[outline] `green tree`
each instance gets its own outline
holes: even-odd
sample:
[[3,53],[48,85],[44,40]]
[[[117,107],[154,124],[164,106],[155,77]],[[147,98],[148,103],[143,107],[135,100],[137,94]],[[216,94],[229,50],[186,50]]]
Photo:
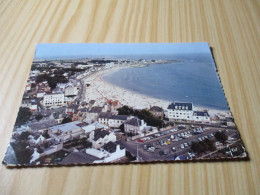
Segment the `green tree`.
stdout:
[[35,116],[35,119],[38,121],[42,119],[43,117],[43,115],[39,114]]
[[120,130],[124,133],[125,132],[124,125],[125,124],[121,124],[119,127]]
[[134,113],[133,109],[128,107],[129,106],[124,106],[122,107],[117,109],[119,115],[130,115],[134,114]]
[[19,141],[11,143],[12,148],[13,147],[17,161],[18,163],[22,165],[24,164],[28,164],[30,163],[31,157],[33,153],[33,148],[32,150],[29,146],[28,148],[28,143],[27,143],[23,141]]
[[32,114],[29,108],[27,107],[20,107],[19,110],[18,115],[16,119],[15,126],[20,126],[24,124],[28,121]]
[[63,124],[67,123],[72,122],[72,119],[70,117],[66,117],[62,120],[61,124]]
[[222,131],[219,131],[215,133],[215,138],[219,141],[223,143],[227,140],[228,136]]

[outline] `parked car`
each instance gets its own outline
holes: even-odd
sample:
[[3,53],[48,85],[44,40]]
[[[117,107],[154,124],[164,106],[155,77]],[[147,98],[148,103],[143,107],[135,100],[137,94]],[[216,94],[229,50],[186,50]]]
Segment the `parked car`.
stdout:
[[172,151],[175,152],[176,152],[176,148],[174,147],[172,147]]
[[182,143],[180,147],[182,148],[180,149],[184,149],[184,145]]

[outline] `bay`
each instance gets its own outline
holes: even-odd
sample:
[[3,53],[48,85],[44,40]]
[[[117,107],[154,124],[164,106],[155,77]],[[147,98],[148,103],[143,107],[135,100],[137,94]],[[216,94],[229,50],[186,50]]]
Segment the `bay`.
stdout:
[[102,78],[106,81],[112,84],[131,91],[153,97],[173,102],[175,101],[188,102],[192,102],[194,105],[223,110],[228,110],[228,107],[216,69],[213,61],[201,61],[185,60],[181,62],[168,64],[152,64],[145,67],[134,67],[121,69],[119,70],[103,76]]

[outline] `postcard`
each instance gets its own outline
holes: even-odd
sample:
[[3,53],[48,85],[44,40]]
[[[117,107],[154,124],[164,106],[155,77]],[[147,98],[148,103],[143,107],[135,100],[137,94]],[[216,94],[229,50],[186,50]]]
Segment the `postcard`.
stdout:
[[105,44],[38,44],[35,53],[31,68],[8,148],[2,164],[9,166],[35,166],[112,164],[162,162],[178,162],[238,160],[249,159],[228,105],[211,51],[208,43],[201,43],[161,43]]

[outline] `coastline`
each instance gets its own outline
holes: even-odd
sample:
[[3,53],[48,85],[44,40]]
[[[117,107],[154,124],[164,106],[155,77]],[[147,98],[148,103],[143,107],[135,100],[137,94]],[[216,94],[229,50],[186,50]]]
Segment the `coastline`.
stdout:
[[[145,95],[134,92],[127,89],[116,86],[104,80],[102,77],[106,75],[124,68],[131,68],[129,67],[115,67],[117,68],[112,68],[96,72],[92,75],[84,79],[84,84],[88,83],[91,85],[88,87],[86,87],[85,94],[85,99],[88,103],[91,100],[96,100],[97,106],[102,106],[108,100],[114,100],[112,101],[118,100],[122,105],[126,105],[132,107],[136,109],[148,109],[153,106],[158,106],[164,108],[162,109],[167,109],[168,105],[173,102],[165,100],[155,98]],[[195,110],[208,110],[209,114],[212,116],[216,114],[229,115],[231,111],[227,110],[221,110],[212,108],[208,108],[194,105]]]

